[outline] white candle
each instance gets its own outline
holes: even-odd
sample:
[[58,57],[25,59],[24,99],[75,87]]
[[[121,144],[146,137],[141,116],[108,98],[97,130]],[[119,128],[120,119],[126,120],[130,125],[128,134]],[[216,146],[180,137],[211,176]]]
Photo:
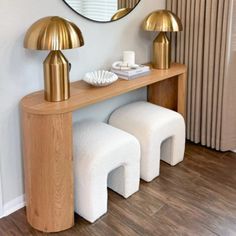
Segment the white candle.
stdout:
[[123,54],[123,63],[129,65],[127,66],[131,66],[135,65],[135,52],[133,51],[124,51]]

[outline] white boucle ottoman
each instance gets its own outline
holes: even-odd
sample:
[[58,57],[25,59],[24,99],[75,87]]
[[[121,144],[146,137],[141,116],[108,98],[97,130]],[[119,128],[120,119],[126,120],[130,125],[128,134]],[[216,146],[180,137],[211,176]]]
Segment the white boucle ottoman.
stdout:
[[168,109],[146,102],[136,102],[124,106],[114,111],[109,120],[109,124],[130,133],[138,139],[141,145],[141,178],[148,182],[152,181],[155,177],[159,176],[160,166],[160,159],[168,163],[173,166],[182,161],[184,157],[185,143],[185,123],[183,117],[178,113]]
[[137,139],[133,136],[123,131],[103,123],[94,121],[84,121],[74,125],[74,169],[75,203],[75,212],[88,221],[93,222],[107,212],[107,187],[127,198],[139,190],[140,172],[140,145]]

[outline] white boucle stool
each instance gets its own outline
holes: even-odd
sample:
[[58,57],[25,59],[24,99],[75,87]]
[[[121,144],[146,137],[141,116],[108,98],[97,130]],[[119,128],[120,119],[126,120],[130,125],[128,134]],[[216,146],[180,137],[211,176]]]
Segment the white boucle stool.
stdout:
[[136,102],[124,106],[114,111],[109,120],[109,124],[130,133],[138,139],[141,145],[141,178],[148,182],[152,181],[155,177],[159,176],[160,166],[160,159],[168,163],[173,166],[182,161],[184,157],[185,143],[185,123],[183,117],[178,113],[168,109],[146,102]]
[[123,131],[103,123],[94,121],[84,121],[74,125],[74,164],[75,208],[75,212],[91,223],[95,221],[100,217],[107,212],[107,187],[127,198],[138,191],[140,178],[140,145],[137,139],[133,136]]

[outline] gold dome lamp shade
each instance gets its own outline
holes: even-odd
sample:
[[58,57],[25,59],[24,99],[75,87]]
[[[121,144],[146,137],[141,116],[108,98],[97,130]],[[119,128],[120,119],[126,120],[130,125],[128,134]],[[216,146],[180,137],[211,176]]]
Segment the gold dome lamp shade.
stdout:
[[119,19],[125,16],[131,12],[132,10],[132,8],[124,8],[120,9],[112,16],[111,21],[114,21]]
[[61,50],[77,48],[83,46],[84,42],[82,34],[79,28],[73,23],[63,18],[56,16],[49,16],[41,19],[34,23],[28,30],[25,36],[24,43],[24,47],[29,49],[36,50],[49,50],[51,51],[47,57],[44,62],[44,77],[45,95],[45,99],[50,102],[58,102],[68,100],[70,97],[70,88],[69,75],[70,65],[66,58],[61,51]]
[[166,32],[175,32],[182,31],[183,29],[181,21],[175,14],[170,11],[166,10],[161,10],[153,12],[147,16],[143,23],[143,29],[147,31],[158,31],[160,32],[156,38],[153,43],[153,58],[152,63],[154,68],[159,69],[168,69],[170,68],[171,60],[171,44],[166,34]]

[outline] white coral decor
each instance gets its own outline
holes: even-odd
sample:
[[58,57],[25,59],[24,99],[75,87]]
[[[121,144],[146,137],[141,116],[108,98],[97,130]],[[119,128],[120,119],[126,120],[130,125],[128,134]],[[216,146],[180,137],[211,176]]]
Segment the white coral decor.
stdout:
[[106,86],[111,84],[118,80],[118,76],[115,74],[111,72],[103,70],[99,70],[101,71],[98,71],[86,73],[83,79],[83,80],[89,84],[93,85],[94,86],[100,87],[101,86]]

